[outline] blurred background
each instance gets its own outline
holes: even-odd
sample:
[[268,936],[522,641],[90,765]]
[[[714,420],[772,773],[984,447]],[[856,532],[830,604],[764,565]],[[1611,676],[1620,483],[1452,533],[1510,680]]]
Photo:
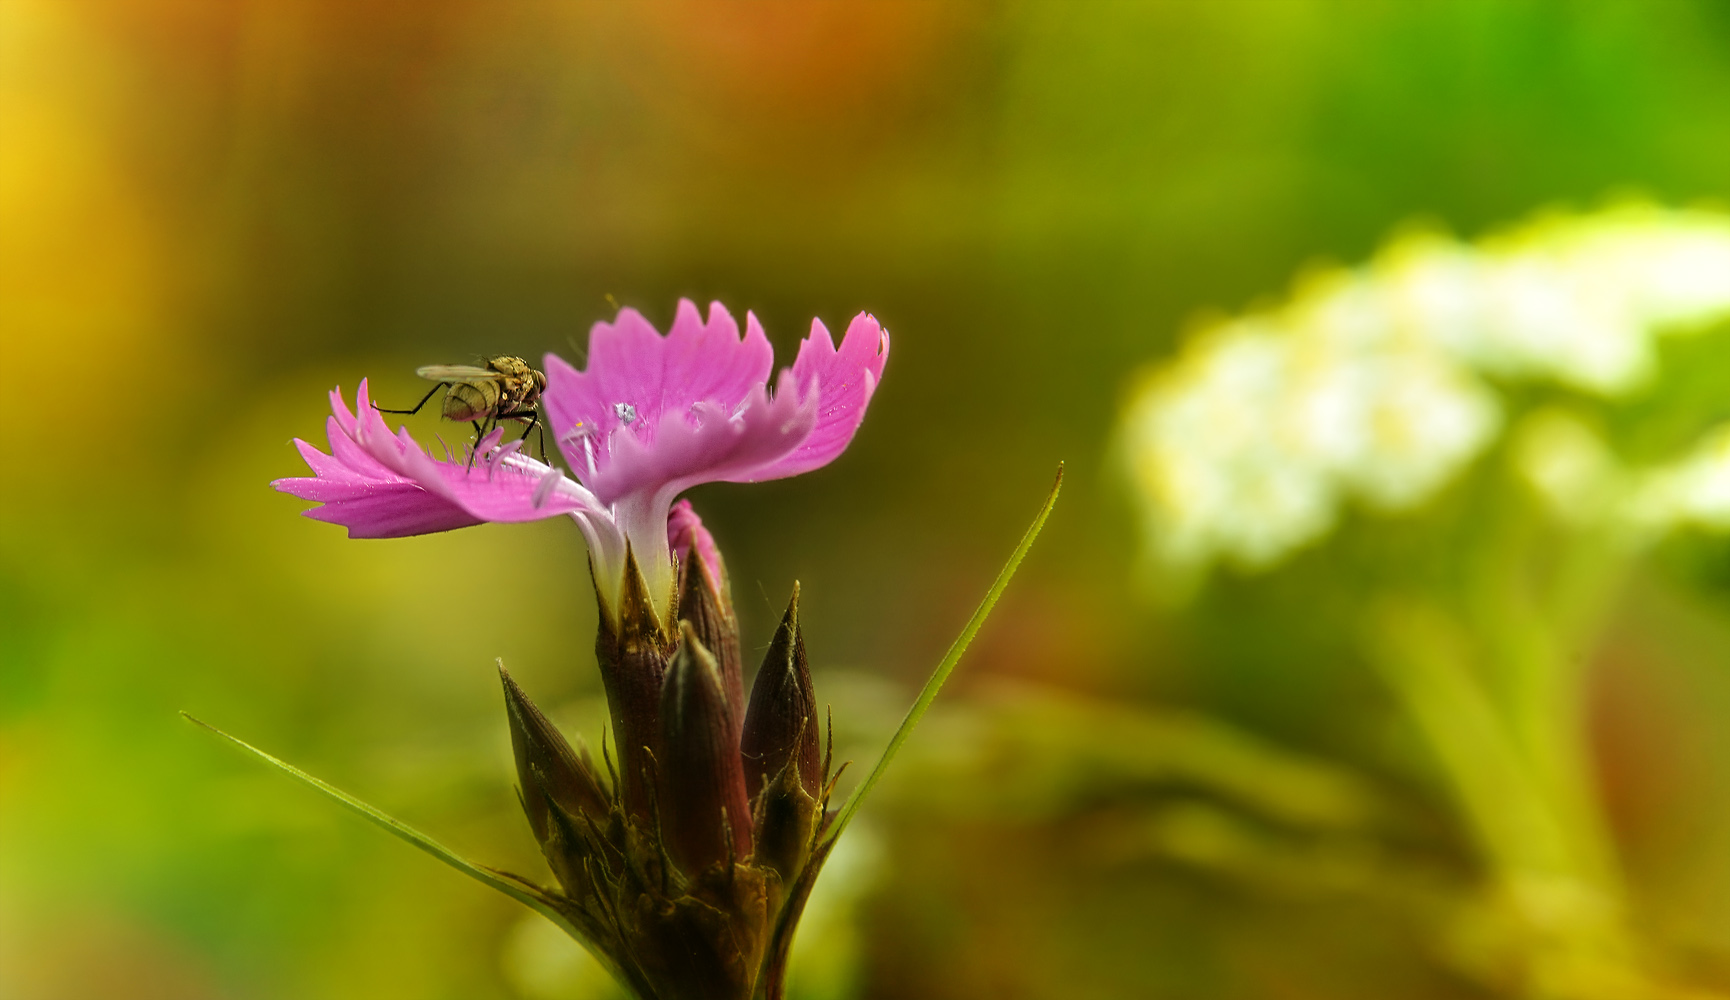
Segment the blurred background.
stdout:
[[[0,996],[22,998],[597,998],[614,996],[596,968],[546,923],[219,745],[175,715],[183,708],[331,781],[487,863],[545,877],[517,805],[493,657],[592,742],[601,716],[584,548],[571,524],[492,525],[417,539],[352,543],[266,484],[302,470],[290,438],[322,441],[327,390],[371,377],[377,399],[414,401],[414,366],[496,353],[580,357],[589,325],[630,304],[664,325],[681,295],[757,312],[784,358],[817,316],[835,329],[866,308],[894,332],[895,356],[856,443],[832,467],[792,481],[699,488],[692,498],[725,549],[748,642],[761,649],[796,578],[821,700],[832,704],[843,756],[868,764],[1034,513],[1059,459],[1069,470],[1058,511],[997,612],[826,877],[801,936],[792,987],[800,998],[1702,998],[1730,990],[1730,520],[1709,437],[1730,415],[1730,282],[1714,263],[1730,181],[1730,8],[1721,3],[1403,2],[468,2],[0,0],[0,303],[14,444],[0,506]],[[1514,365],[1449,354],[1462,410],[1429,478],[1404,492],[1322,484],[1318,515],[1274,544],[1231,546],[1266,526],[1258,507],[1171,489],[1169,449],[1192,441],[1200,468],[1279,425],[1259,410],[1216,452],[1204,431],[1241,414],[1231,396],[1189,436],[1149,434],[1236,315],[1275,316],[1274,344],[1309,344],[1294,317],[1332,280],[1383,281],[1414,231],[1484,266],[1582,239],[1544,212],[1656,230],[1694,226],[1706,264],[1693,308],[1622,315],[1639,357],[1605,379],[1565,321]],[[1700,503],[1654,520],[1640,485],[1694,456]],[[1183,502],[1216,518],[1223,541],[1170,556]],[[1560,282],[1560,316],[1588,316],[1609,268]],[[485,576],[503,552],[515,569],[507,587]]]

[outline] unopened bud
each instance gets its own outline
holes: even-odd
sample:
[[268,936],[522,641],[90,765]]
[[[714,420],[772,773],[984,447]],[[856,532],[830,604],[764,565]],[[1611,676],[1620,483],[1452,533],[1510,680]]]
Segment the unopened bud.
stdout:
[[545,845],[552,829],[549,800],[570,815],[585,813],[594,819],[608,816],[607,797],[591,767],[527,696],[510,676],[500,661],[498,666],[506,703],[512,745],[524,809],[538,841]]
[[741,744],[749,794],[753,799],[766,781],[772,781],[791,762],[807,795],[818,796],[822,780],[815,698],[797,613],[798,587],[795,583],[793,595],[753,685],[749,709],[744,723]]
[[741,644],[724,563],[713,539],[687,500],[681,500],[673,507],[669,520],[669,543],[679,565],[678,618],[689,622],[698,639],[715,657],[729,707],[739,717],[744,711]]
[[660,785],[659,809],[667,851],[686,874],[692,877],[714,863],[742,860],[750,855],[752,846],[751,818],[739,753],[739,729],[735,714],[727,706],[715,657],[699,641],[689,623],[682,623],[680,643],[667,671],[661,710],[662,729],[658,765]]
[[613,724],[624,804],[629,814],[644,822],[650,815],[648,787],[644,775],[650,760],[644,748],[653,746],[658,738],[662,683],[672,646],[656,614],[634,554],[627,548],[624,580],[616,621],[603,610],[596,635],[596,653]]

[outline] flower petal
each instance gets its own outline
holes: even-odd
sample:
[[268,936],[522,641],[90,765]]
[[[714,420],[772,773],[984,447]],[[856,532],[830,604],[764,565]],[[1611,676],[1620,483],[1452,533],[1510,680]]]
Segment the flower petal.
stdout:
[[673,562],[666,532],[671,504],[681,491],[704,482],[737,480],[791,452],[810,432],[816,417],[816,395],[797,403],[792,396],[772,397],[759,385],[735,415],[707,403],[693,406],[693,420],[672,413],[664,414],[654,439],[648,442],[629,432],[614,433],[612,457],[593,479],[595,494],[610,507],[617,527],[629,539],[651,595],[671,594]]
[[704,482],[749,480],[757,470],[784,458],[806,440],[816,425],[818,396],[814,393],[799,401],[791,393],[771,397],[760,384],[748,396],[734,413],[705,401],[692,406],[689,414],[665,413],[650,438],[625,430],[613,434],[610,459],[590,479],[596,495],[609,504],[629,494],[664,495],[667,506],[683,490]]
[[549,483],[550,475],[558,470],[516,453],[492,454],[477,459],[472,465],[435,460],[414,446],[403,449],[402,462],[416,483],[426,490],[438,494],[481,520],[499,522],[525,522],[599,507],[592,494],[561,473]]
[[358,454],[364,461],[351,464],[334,455],[327,455],[297,438],[295,444],[316,475],[312,477],[278,479],[271,484],[276,490],[324,505],[304,512],[309,518],[347,526],[351,538],[384,538],[424,534],[473,525],[481,521],[447,500],[422,490],[417,484],[386,469],[357,449],[340,433],[338,420],[331,418],[332,442],[347,442],[349,454]]
[[352,437],[358,423],[341,398],[340,389],[332,393],[332,415],[327,421],[327,434],[333,451],[328,455],[298,438],[294,442],[313,473],[313,477],[283,478],[271,483],[277,490],[324,505],[305,512],[308,518],[346,526],[352,538],[398,537],[444,531],[481,522],[444,498],[426,492],[410,479],[391,470],[359,446]]
[[350,412],[339,391],[332,394],[332,415],[326,422],[331,451],[328,455],[302,441],[295,442],[315,476],[277,480],[275,489],[326,505],[307,515],[349,527],[351,537],[395,537],[439,531],[491,521],[526,521],[564,514],[606,515],[588,491],[547,465],[522,456],[512,446],[498,447],[502,432],[496,431],[480,446],[485,456],[470,463],[434,460],[404,429],[393,436],[378,412],[371,407],[364,379],[357,393],[357,412]]
[[502,429],[496,429],[476,446],[476,455],[466,462],[434,460],[404,428],[393,435],[380,414],[370,406],[364,380],[357,396],[359,415],[353,440],[366,454],[394,473],[439,496],[482,521],[513,522],[530,521],[581,510],[598,511],[602,508],[586,488],[562,476],[550,485],[547,481],[553,467],[521,455],[513,445],[501,446]]
[[[427,534],[475,525],[483,522],[444,500],[409,483],[379,483],[347,488],[352,492],[346,497],[328,495],[322,498],[322,506],[305,511],[303,515],[312,519],[346,526],[350,538],[392,538]],[[278,484],[295,481],[279,480]],[[296,493],[292,488],[284,492]]]
[[823,323],[814,319],[811,334],[803,341],[793,367],[778,380],[777,392],[786,395],[792,388],[800,394],[814,393],[818,401],[817,421],[811,433],[796,449],[776,462],[742,477],[727,477],[732,481],[754,482],[789,477],[817,469],[829,463],[848,446],[862,421],[868,404],[883,373],[890,345],[888,333],[870,314],[860,313],[850,324],[838,351]]
[[657,430],[666,414],[686,415],[697,403],[712,403],[730,411],[746,400],[753,387],[767,383],[773,364],[773,350],[756,318],[748,313],[746,334],[741,338],[737,323],[721,303],[712,303],[705,323],[691,300],[680,300],[672,327],[664,338],[635,309],[622,309],[615,323],[596,323],[591,332],[587,371],[580,371],[550,353],[544,362],[549,385],[542,397],[555,438],[580,480],[588,483],[595,469],[606,463],[610,440],[621,427],[634,434]]

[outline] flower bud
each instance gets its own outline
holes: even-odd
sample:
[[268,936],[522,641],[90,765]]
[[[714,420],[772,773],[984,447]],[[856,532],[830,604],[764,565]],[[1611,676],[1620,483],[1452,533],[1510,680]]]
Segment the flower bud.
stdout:
[[649,789],[644,775],[650,764],[646,748],[653,746],[659,735],[661,688],[672,646],[650,599],[646,583],[633,554],[627,550],[625,578],[616,619],[603,605],[597,630],[596,653],[613,724],[615,746],[618,752],[622,795],[627,812],[641,822],[649,818]]
[[743,860],[751,854],[752,842],[751,819],[739,752],[739,729],[735,714],[727,706],[717,663],[688,623],[681,623],[681,641],[668,668],[661,707],[661,736],[658,766],[660,783],[659,812],[667,851],[685,874],[694,877],[712,864]]
[[575,751],[558,730],[532,702],[510,676],[500,660],[498,667],[505,697],[512,746],[523,806],[538,842],[548,842],[551,822],[549,800],[572,816],[582,813],[602,821],[610,813],[607,798],[589,762]]
[[678,560],[679,572],[677,616],[690,624],[699,641],[716,659],[728,705],[738,718],[744,711],[741,644],[724,563],[713,539],[686,499],[673,506],[668,526],[670,547]]
[[798,584],[754,682],[741,740],[748,794],[754,799],[764,784],[774,780],[790,761],[806,794],[814,797],[820,794],[822,775],[814,691],[797,614]]

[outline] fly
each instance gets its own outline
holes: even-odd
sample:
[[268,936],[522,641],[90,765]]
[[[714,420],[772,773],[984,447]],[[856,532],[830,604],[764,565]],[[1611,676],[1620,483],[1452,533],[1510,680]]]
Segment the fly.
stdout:
[[540,426],[540,455],[545,462],[544,431],[537,403],[547,384],[545,374],[529,366],[521,357],[498,356],[487,359],[485,367],[461,365],[434,365],[417,368],[416,375],[436,383],[411,410],[395,410],[374,406],[381,413],[412,415],[419,412],[441,387],[446,390],[442,405],[442,418],[457,422],[471,422],[477,435],[477,444],[504,419],[524,423],[521,441]]

